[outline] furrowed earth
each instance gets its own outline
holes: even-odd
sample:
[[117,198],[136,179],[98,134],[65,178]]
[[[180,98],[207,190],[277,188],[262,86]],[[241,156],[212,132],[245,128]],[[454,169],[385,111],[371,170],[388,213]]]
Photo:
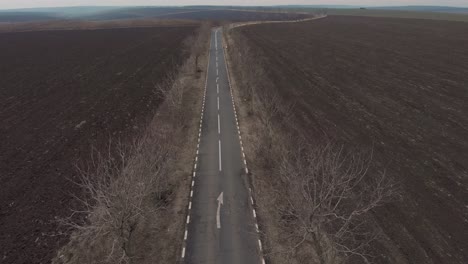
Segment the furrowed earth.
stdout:
[[458,22],[404,19],[337,16],[329,16],[322,19],[298,23],[264,24],[242,27],[234,30],[246,39],[251,53],[266,69],[271,85],[292,108],[294,117],[298,120],[297,128],[313,142],[328,140],[373,149],[373,164],[379,169],[385,171],[398,182],[402,190],[402,198],[375,211],[373,215],[385,235],[376,246],[376,262],[381,263],[465,263],[468,259],[468,206],[468,89],[468,23]]

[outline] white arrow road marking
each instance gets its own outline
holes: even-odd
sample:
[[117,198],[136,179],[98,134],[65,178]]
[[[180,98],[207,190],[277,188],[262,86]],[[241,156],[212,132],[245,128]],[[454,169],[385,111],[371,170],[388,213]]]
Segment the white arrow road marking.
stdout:
[[217,199],[218,203],[217,212],[216,221],[217,219],[217,228],[219,229],[221,228],[220,215],[220,208],[223,203],[223,193],[222,191]]

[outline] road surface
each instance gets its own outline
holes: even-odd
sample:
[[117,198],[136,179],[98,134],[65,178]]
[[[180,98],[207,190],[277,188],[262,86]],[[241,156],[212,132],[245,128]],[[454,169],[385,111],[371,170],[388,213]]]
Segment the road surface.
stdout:
[[261,243],[258,236],[258,226],[256,222],[256,216],[247,182],[245,156],[241,147],[241,138],[226,69],[221,29],[212,29],[206,87],[200,126],[199,144],[195,161],[193,178],[189,204],[186,228],[184,235],[185,244],[182,250],[182,263],[226,264],[233,263],[246,264],[253,263],[257,264],[263,262],[261,255]]

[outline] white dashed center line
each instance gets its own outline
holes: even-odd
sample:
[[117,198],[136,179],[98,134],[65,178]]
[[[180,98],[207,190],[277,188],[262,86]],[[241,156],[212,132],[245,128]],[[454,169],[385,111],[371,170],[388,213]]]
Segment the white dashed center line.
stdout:
[[219,140],[219,171],[222,171],[222,167],[221,160],[222,162],[221,151],[221,140]]
[[[198,140],[195,158],[194,162],[192,179],[190,189],[190,196],[188,206],[188,212],[186,218],[186,224],[184,235],[184,243],[181,254],[182,259],[184,259],[186,255],[186,250],[188,235],[189,235],[188,228],[189,224],[197,218],[191,217],[192,201],[194,194],[194,188],[196,184],[195,180],[199,159],[199,151],[202,132],[203,115],[205,108],[205,98],[207,94],[208,73],[210,62],[210,57],[208,57],[207,73],[205,83],[205,89],[203,97],[201,114],[200,119],[200,127],[198,133]],[[218,111],[217,116],[218,138],[219,172],[222,172],[222,158],[220,116],[220,101],[219,78],[218,49],[218,29],[214,33],[215,40],[216,56],[215,60],[216,62],[216,76],[217,98],[217,107]],[[246,158],[244,151],[236,109],[227,65],[225,64],[229,89],[231,96],[232,104],[234,112],[237,129],[245,171],[248,174]],[[259,234],[259,229],[257,221],[257,214],[255,210],[255,205],[251,190],[249,187],[250,199],[255,226],[255,231]],[[260,251],[261,264],[265,264],[265,261],[262,255],[263,248],[260,238],[258,238],[258,247]],[[220,208],[218,203],[217,224],[218,230],[221,226],[220,217]],[[221,198],[218,197],[218,202],[222,203],[222,191],[220,195]],[[210,42],[210,50],[211,46],[212,42]],[[224,60],[224,52],[223,55],[223,62]],[[226,89],[222,88],[224,92]]]

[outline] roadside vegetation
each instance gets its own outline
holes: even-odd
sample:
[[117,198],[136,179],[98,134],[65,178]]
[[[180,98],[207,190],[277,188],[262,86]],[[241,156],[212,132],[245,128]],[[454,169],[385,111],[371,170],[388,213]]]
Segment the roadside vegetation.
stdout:
[[78,165],[80,176],[77,184],[83,189],[84,197],[75,197],[82,203],[71,216],[59,221],[72,232],[71,241],[57,253],[54,263],[152,263],[156,260],[161,263],[173,262],[180,247],[179,241],[183,234],[183,221],[188,184],[187,177],[190,173],[190,163],[195,145],[196,116],[200,105],[205,72],[207,47],[210,31],[210,24],[203,24],[196,35],[186,39],[185,46],[191,54],[187,61],[175,72],[171,73],[162,81],[155,82],[153,92],[162,97],[164,101],[143,133],[130,144],[117,144],[110,142],[108,152],[96,151],[90,163]]

